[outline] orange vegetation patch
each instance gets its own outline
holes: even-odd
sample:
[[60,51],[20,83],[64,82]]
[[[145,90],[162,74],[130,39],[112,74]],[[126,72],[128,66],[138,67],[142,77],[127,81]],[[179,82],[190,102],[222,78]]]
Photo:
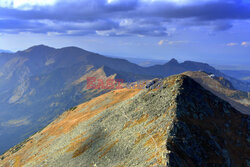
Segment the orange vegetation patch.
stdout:
[[148,146],[155,146],[156,143],[157,147],[159,147],[165,144],[166,140],[165,135],[166,137],[166,130],[162,132],[158,132],[151,137],[153,138],[151,138],[143,145]]
[[160,116],[157,116],[155,117],[151,120],[148,122],[147,123],[145,126],[147,126],[152,123],[156,121]]
[[73,141],[81,139],[86,133],[87,132],[84,132],[74,138],[71,140]]
[[146,134],[147,133],[140,134],[142,133],[138,133],[137,136],[136,141],[135,139],[135,144],[138,144],[141,140],[145,138]]
[[41,162],[47,159],[47,156],[44,154],[41,155],[34,158],[36,159],[33,160]]
[[123,127],[123,130],[131,126],[132,124],[133,126],[133,121],[129,121],[125,123]]
[[159,153],[163,153],[165,151],[161,149],[158,149],[157,152],[152,154],[146,161],[148,162],[152,161],[156,161],[153,166],[158,166],[156,167],[161,166],[166,166],[164,159],[164,156]]
[[149,162],[157,155],[154,154],[150,156],[146,161]]
[[144,114],[141,118],[136,121],[135,120],[135,125],[142,124],[140,123],[146,122],[149,116],[148,114]]
[[[67,112],[62,115],[56,122],[45,129],[41,132],[51,136],[56,136],[67,133],[80,123],[84,121],[88,120],[108,108],[120,102],[130,98],[136,95],[140,90],[136,89],[119,89],[100,96],[88,102],[78,106],[76,110]],[[95,107],[93,106],[98,106],[102,101],[102,105],[98,108],[96,109],[92,109]],[[86,108],[87,109],[82,112],[79,112],[81,109]],[[103,102],[107,101],[107,104],[103,103]]]
[[86,151],[87,151],[88,148],[91,147],[92,143],[91,141],[90,143],[88,143],[84,145],[78,149],[73,153],[73,157],[72,158],[78,157],[78,156],[82,154]]
[[10,165],[8,161],[7,163],[5,163],[3,167],[10,167]]
[[123,127],[123,130],[127,128],[131,128],[142,123],[147,121],[149,116],[148,114],[144,114],[145,115],[141,115],[143,116],[138,119],[139,120],[130,121],[126,122]]
[[[158,159],[157,157],[157,164],[159,165],[163,165],[164,163],[163,156],[160,156],[160,154]],[[164,164],[164,166],[165,166],[165,165]]]
[[99,158],[101,158],[107,154],[114,146],[117,142],[118,143],[119,140],[118,139],[115,141],[107,147],[103,153]]
[[154,125],[151,129],[147,130],[147,133],[150,134],[156,129],[157,129],[158,126],[156,125]]
[[101,137],[99,136],[95,136],[95,138],[94,139],[90,139],[90,141],[84,144],[85,143],[80,143],[83,144],[82,146],[78,147],[79,148],[75,151],[74,152],[72,158],[73,158],[77,157],[85,152],[90,148],[91,148],[92,144]]
[[[3,161],[1,161],[1,165],[3,165],[5,167],[10,166],[9,162],[11,161],[15,161],[14,162],[13,166],[21,166],[28,162],[33,156],[29,154],[28,150],[32,147],[33,143],[34,142],[32,138],[30,140],[23,144],[22,148],[16,153],[15,154],[10,151],[9,151],[4,154],[4,158],[5,157]],[[23,160],[26,159],[25,161]],[[11,150],[13,150],[12,148]]]
[[21,165],[21,157],[20,156],[16,156],[15,159],[14,165],[12,166],[16,167],[20,167]]
[[65,151],[67,152],[70,152],[75,150],[80,147],[81,144],[89,138],[89,135],[88,137],[84,137],[76,140],[73,140],[70,145],[66,146],[69,148]]

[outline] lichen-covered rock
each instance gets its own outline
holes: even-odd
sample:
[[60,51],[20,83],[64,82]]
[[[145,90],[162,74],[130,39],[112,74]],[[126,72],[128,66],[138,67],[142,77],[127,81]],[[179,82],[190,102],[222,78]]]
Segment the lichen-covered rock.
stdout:
[[77,166],[118,167],[137,166],[141,167],[148,166],[159,166],[184,167],[197,166],[212,167],[223,166],[227,167],[236,166],[242,167],[247,166],[250,151],[248,147],[248,128],[249,116],[242,114],[233,108],[226,102],[222,100],[203,88],[192,79],[184,75],[177,75],[160,80],[156,80],[144,89],[123,89],[112,91],[80,105],[75,109],[66,112],[56,120],[40,132],[32,136],[15,152],[8,151],[2,157],[0,161],[0,166]]

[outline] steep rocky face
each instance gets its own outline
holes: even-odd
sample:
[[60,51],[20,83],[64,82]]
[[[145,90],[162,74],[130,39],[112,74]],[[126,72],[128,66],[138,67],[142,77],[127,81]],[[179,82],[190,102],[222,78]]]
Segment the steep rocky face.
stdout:
[[217,96],[228,102],[235,108],[239,111],[241,112],[249,115],[250,113],[250,97],[247,92],[244,92],[233,89],[233,88],[230,82],[224,78],[222,77],[220,77],[212,76],[204,72],[185,72],[184,74],[189,76],[194,79],[194,80],[200,84],[206,89],[210,91]]
[[247,166],[250,149],[246,147],[248,144],[248,126],[249,116],[243,115],[233,108],[230,105],[209,92],[204,90],[200,85],[189,78],[187,78],[180,81],[181,82],[180,91],[176,99],[177,101],[177,107],[176,118],[173,124],[167,140],[167,149],[171,151],[168,155],[169,159],[169,165],[172,166]]
[[247,166],[250,151],[247,146],[249,140],[248,135],[247,123],[249,122],[249,117],[242,114],[233,108],[226,102],[222,100],[200,86],[197,82],[185,75],[178,75],[169,77],[165,79],[153,80],[152,84],[147,84],[147,88],[141,89],[136,88],[132,89],[126,88],[112,91],[82,104],[71,110],[66,112],[44,129],[31,137],[24,142],[5,153],[1,158],[0,165],[5,166],[107,166],[188,166]]

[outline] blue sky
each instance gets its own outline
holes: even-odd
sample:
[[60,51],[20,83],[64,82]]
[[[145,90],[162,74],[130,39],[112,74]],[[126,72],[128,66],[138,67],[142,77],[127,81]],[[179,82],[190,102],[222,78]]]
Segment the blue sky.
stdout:
[[179,60],[193,60],[207,62],[213,64],[238,65],[249,66],[250,62],[250,0],[0,0],[0,49],[10,50],[15,51],[24,49],[37,44],[43,44],[55,47],[76,46],[92,51],[107,55],[119,57],[129,57],[149,59],[159,59],[168,60],[174,57]]

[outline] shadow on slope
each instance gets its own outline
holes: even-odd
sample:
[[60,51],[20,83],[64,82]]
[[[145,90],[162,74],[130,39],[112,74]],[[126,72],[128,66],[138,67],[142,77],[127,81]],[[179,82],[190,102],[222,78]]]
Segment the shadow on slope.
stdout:
[[167,148],[170,152],[167,156],[169,166],[173,167],[178,166],[224,166],[247,166],[247,161],[250,151],[246,148],[247,144],[247,122],[250,118],[248,116],[242,114],[233,108],[226,102],[222,100],[203,88],[192,79],[186,76],[183,76],[184,79],[180,80],[181,84],[180,91],[176,99],[177,103],[177,108],[175,121],[174,121],[167,140]]

